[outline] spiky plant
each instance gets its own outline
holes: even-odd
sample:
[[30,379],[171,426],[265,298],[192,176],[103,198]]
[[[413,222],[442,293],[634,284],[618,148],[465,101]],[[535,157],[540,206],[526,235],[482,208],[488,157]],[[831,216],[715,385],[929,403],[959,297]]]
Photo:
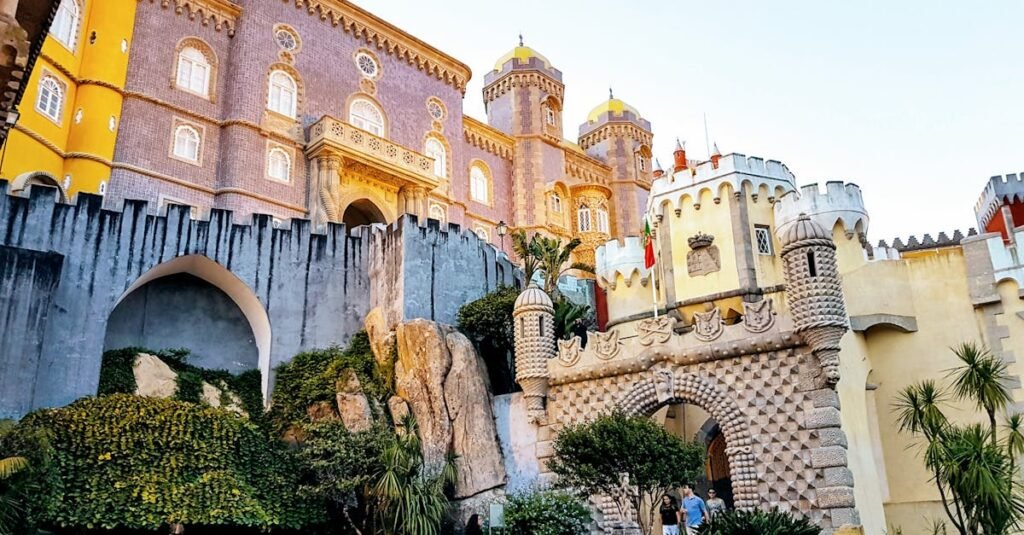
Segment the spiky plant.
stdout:
[[748,535],[752,534],[765,535],[819,535],[822,529],[803,517],[799,517],[774,509],[770,511],[757,510],[751,511],[729,511],[717,514],[714,518],[713,522],[704,524],[697,529],[697,535]]
[[948,377],[953,381],[952,385],[953,395],[960,400],[971,401],[988,415],[990,426],[990,438],[993,444],[997,444],[997,433],[996,414],[1007,406],[1011,400],[1008,385],[1010,378],[1007,368],[1007,364],[986,349],[972,342],[964,342],[951,349],[962,364],[948,371]]

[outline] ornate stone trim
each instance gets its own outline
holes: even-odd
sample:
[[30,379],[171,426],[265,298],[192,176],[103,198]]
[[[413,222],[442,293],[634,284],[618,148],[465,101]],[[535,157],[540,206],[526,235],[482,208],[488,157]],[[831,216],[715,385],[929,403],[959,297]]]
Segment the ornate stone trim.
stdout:
[[612,172],[611,168],[603,163],[586,155],[563,146],[565,157],[565,173],[566,175],[580,180],[587,183],[607,184],[611,178]]
[[[174,4],[174,10],[176,14],[187,14],[190,20],[198,18],[205,27],[212,23],[217,31],[226,30],[229,37],[234,35],[236,22],[242,12],[242,8],[227,0],[160,0],[161,7],[167,8]],[[149,0],[150,3],[156,3],[156,0]]]
[[568,367],[575,365],[580,359],[582,351],[581,345],[581,340],[578,336],[574,336],[571,340],[558,340],[558,348],[559,352],[558,359],[561,365]]
[[468,116],[463,116],[463,131],[466,141],[475,147],[500,157],[508,161],[512,161],[514,149],[514,139],[488,125]]
[[775,313],[771,299],[763,299],[753,303],[744,302],[743,307],[744,311],[743,316],[743,322],[744,326],[749,332],[756,333],[765,332],[773,326],[775,321]]
[[611,331],[602,333],[598,332],[590,331],[587,333],[589,339],[588,344],[592,344],[598,357],[604,360],[610,360],[619,354],[621,347],[619,340],[619,335],[618,331]]
[[517,87],[537,87],[544,92],[557,97],[559,101],[564,100],[564,84],[555,80],[549,76],[538,71],[514,71],[501,77],[484,88],[484,97],[485,103],[489,103]]
[[715,308],[710,311],[702,313],[696,311],[693,315],[694,321],[694,335],[698,340],[706,342],[712,341],[721,336],[724,331],[724,322],[721,316],[720,309]]
[[653,137],[651,133],[631,123],[621,122],[616,122],[603,125],[591,132],[580,138],[579,144],[583,150],[613,137],[620,137],[634,140],[649,145]]
[[637,326],[637,331],[641,345],[649,346],[655,343],[665,343],[671,338],[673,331],[674,319],[668,316],[658,316],[660,317],[641,320]]

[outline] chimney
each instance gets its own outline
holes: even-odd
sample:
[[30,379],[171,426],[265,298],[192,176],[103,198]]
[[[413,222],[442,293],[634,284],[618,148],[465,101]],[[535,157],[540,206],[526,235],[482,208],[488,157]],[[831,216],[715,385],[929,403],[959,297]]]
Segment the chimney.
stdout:
[[687,169],[687,162],[685,148],[685,142],[681,142],[677,137],[676,149],[673,153],[674,159],[674,172],[678,172]]
[[653,178],[659,178],[664,175],[664,171],[659,161],[656,157],[654,161]]
[[711,155],[711,160],[713,169],[718,169],[719,165],[719,161],[721,158],[721,154],[717,145],[717,141],[713,145],[713,151]]

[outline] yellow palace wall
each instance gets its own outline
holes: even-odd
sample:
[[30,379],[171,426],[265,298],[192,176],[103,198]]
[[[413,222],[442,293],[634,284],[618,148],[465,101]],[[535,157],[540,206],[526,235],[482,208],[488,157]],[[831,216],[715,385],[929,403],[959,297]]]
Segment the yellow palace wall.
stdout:
[[[21,117],[9,135],[0,165],[0,177],[13,182],[20,176],[39,172],[48,174],[63,186],[66,177],[70,176],[70,184],[65,194],[70,198],[80,191],[95,193],[100,191],[100,183],[108,180],[120,115],[137,0],[90,0],[81,2],[82,14],[73,51],[51,36],[46,39],[41,54],[31,75],[19,108]],[[59,121],[53,121],[36,109],[40,79],[50,74],[63,83],[65,94]],[[80,123],[75,121],[78,110],[82,110]]]

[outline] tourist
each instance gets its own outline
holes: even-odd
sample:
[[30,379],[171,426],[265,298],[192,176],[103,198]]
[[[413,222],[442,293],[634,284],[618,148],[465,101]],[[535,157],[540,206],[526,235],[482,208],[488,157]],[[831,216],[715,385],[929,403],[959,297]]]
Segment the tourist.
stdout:
[[693,493],[692,488],[685,483],[682,487],[683,496],[682,509],[685,520],[685,524],[688,535],[695,535],[698,527],[703,523],[708,520],[708,511],[704,501],[698,496]]
[[465,528],[464,533],[466,535],[482,535],[482,528],[480,520],[480,516],[477,514],[473,514],[469,519]]
[[679,526],[682,519],[680,509],[677,505],[675,500],[672,496],[665,494],[662,498],[662,503],[659,510],[661,516],[662,530],[663,535],[680,535]]
[[714,520],[715,516],[726,511],[727,507],[723,499],[717,496],[716,490],[712,488],[708,490],[708,499],[706,504],[710,519],[710,522]]

